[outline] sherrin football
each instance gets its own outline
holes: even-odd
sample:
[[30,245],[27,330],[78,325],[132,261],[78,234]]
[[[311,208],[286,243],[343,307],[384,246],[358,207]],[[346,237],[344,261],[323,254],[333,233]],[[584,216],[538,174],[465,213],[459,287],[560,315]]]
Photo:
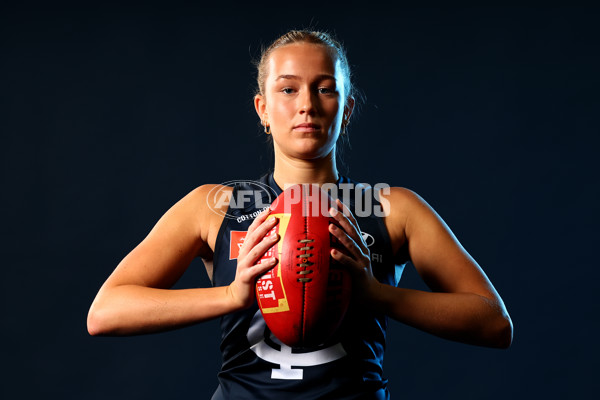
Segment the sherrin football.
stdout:
[[269,218],[278,218],[279,222],[269,234],[280,234],[280,240],[262,257],[263,261],[274,256],[279,260],[276,266],[257,280],[256,295],[258,304],[268,328],[283,343],[292,347],[308,347],[320,345],[327,341],[338,329],[349,305],[351,288],[350,276],[347,271],[330,257],[330,250],[337,245],[337,239],[329,233],[329,224],[336,221],[327,213],[333,202],[329,194],[317,186],[306,184],[292,186],[279,195],[270,207]]

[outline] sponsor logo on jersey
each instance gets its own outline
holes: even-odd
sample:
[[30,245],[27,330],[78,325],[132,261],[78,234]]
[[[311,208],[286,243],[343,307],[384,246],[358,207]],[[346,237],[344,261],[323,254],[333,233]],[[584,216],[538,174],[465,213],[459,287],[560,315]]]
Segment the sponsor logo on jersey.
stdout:
[[263,208],[253,212],[253,213],[242,215],[236,218],[236,222],[240,223],[244,221],[251,220],[255,219],[258,215],[264,211],[269,208],[268,206]]
[[247,231],[235,231],[231,230],[230,233],[230,246],[229,259],[232,260],[237,259],[239,255],[239,252],[244,242],[245,238],[247,234]]
[[371,247],[375,242],[375,241],[374,237],[370,234],[366,232],[361,232],[363,240],[367,246],[367,247]]

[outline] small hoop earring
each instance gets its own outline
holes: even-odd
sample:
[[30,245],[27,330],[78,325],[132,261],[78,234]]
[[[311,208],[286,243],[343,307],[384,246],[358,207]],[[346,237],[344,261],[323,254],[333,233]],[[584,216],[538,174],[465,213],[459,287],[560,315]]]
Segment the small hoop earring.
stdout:
[[343,136],[347,135],[347,124],[342,124],[341,129],[340,135]]
[[261,120],[261,126],[262,124],[264,128],[264,132],[268,135],[271,134],[270,125],[269,126],[265,120]]

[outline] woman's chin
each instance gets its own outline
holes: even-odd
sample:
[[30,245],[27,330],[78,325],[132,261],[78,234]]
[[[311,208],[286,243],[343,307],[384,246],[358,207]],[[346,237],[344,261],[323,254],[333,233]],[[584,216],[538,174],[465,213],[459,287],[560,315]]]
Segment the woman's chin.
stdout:
[[304,146],[301,148],[296,150],[292,155],[295,158],[305,160],[316,160],[320,159],[329,158],[333,153],[333,148],[324,148],[321,146]]
[[287,157],[304,160],[315,160],[329,157],[334,153],[335,147],[335,143],[332,143],[328,140],[323,140],[323,137],[306,137],[286,143],[287,146],[282,143],[279,144],[275,143],[276,153],[277,150]]

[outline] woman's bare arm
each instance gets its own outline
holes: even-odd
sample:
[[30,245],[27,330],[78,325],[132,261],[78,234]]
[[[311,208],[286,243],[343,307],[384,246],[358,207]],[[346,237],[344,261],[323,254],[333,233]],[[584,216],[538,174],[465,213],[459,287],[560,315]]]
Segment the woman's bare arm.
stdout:
[[263,238],[273,224],[273,218],[264,223],[266,213],[257,218],[250,228],[246,241],[240,250],[236,279],[230,286],[174,290],[170,288],[182,275],[195,256],[210,258],[222,217],[212,211],[207,202],[209,193],[214,185],[205,185],[194,190],[176,204],[163,216],[145,239],[130,253],[125,257],[101,288],[90,308],[88,316],[88,332],[93,335],[131,335],[169,330],[211,319],[248,306],[253,298],[253,285],[257,277],[273,266],[274,262],[254,265],[256,261],[278,238]]
[[460,244],[447,226],[432,208],[420,197],[407,189],[393,188],[386,197],[389,213],[386,219],[386,225],[396,249],[402,244],[407,244],[410,257],[417,271],[432,292],[400,288],[382,284],[373,277],[368,250],[358,231],[358,226],[351,213],[346,216],[336,215],[347,234],[332,227],[332,232],[344,242],[351,253],[351,257],[337,252],[332,256],[352,267],[355,277],[354,281],[371,307],[376,307],[398,321],[444,338],[471,344],[503,348],[509,347],[512,340],[512,323],[502,300],[480,267]]

